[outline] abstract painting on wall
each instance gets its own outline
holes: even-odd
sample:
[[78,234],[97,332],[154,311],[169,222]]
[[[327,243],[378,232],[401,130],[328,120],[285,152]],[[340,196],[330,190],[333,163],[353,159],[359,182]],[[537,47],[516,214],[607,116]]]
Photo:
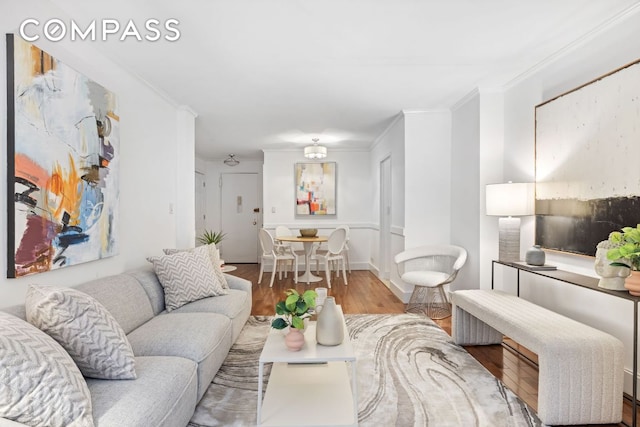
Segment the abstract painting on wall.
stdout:
[[595,255],[596,245],[610,234],[624,226],[635,226],[640,223],[640,169],[637,164],[640,157],[640,62],[635,62],[537,106],[536,111],[536,243],[546,248],[584,255]]
[[7,38],[8,115],[7,162],[8,226],[7,277],[17,277],[61,268],[116,255],[119,187],[119,118],[116,99],[114,94],[32,44],[8,33]]
[[295,170],[296,208],[296,214],[301,216],[312,215],[336,215],[336,162],[327,162],[325,163],[296,163]]

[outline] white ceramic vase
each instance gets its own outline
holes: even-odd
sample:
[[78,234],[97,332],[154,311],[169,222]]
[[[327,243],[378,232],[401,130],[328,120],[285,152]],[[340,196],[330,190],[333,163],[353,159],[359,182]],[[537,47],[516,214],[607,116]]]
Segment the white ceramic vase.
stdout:
[[316,327],[316,340],[318,344],[328,346],[333,346],[341,344],[344,339],[344,331],[342,315],[335,301],[335,297],[327,296],[321,309],[319,312]]
[[609,249],[605,241],[599,244],[596,251],[595,262],[595,272],[601,277],[599,281],[598,286],[605,289],[622,291],[626,290],[625,285],[625,279],[630,275],[631,271],[629,268],[625,267],[611,266],[611,261],[607,259],[606,255]]

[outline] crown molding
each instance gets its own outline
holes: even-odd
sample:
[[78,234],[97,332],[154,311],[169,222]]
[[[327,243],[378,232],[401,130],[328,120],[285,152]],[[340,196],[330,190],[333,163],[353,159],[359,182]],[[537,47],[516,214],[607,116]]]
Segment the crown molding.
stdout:
[[480,96],[480,91],[478,87],[476,87],[469,92],[457,101],[451,106],[451,111],[453,112],[457,110],[467,103],[472,99],[475,97]]
[[417,114],[434,114],[449,113],[451,109],[447,108],[436,108],[432,109],[425,109],[427,110],[419,109],[403,109],[402,112],[404,115]]
[[523,72],[518,75],[502,86],[503,90],[508,90],[532,76],[542,69],[548,66],[556,61],[586,44],[588,42],[617,25],[631,16],[640,11],[640,3],[636,3],[625,10],[614,16],[580,37]]
[[369,148],[369,151],[373,151],[375,148],[397,123],[403,116],[403,115],[399,113],[394,116],[392,120],[382,132],[375,138],[373,142]]
[[178,110],[187,112],[188,114],[192,115],[194,119],[198,117],[198,113],[190,107],[187,105],[180,105],[179,107],[178,105]]

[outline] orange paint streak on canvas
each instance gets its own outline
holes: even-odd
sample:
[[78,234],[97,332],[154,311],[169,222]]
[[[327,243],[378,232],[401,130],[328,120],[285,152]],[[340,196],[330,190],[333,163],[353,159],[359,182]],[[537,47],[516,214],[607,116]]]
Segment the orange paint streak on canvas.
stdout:
[[31,58],[30,62],[31,68],[31,75],[34,77],[38,75],[45,74],[50,71],[56,68],[55,60],[52,56],[33,45],[29,45],[29,53]]
[[[67,173],[60,164],[56,163],[50,179],[47,186],[48,191],[58,196],[60,201],[59,205],[55,207],[54,214],[56,218],[61,219],[63,212],[67,212],[70,216],[68,225],[77,225],[79,222],[79,215],[81,196],[81,178],[78,173],[75,164],[71,155],[69,157],[70,168]],[[54,208],[52,205],[50,208]]]
[[114,120],[119,122],[119,116],[112,111],[108,111],[107,114],[107,116]]
[[15,155],[15,176],[21,178],[28,180],[40,188],[47,183],[50,177],[47,171],[24,154],[19,153]]

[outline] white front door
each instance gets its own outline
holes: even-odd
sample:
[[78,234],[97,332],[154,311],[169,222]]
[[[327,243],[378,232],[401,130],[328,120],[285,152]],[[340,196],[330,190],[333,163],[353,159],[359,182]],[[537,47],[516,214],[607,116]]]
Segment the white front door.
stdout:
[[221,200],[220,204],[221,214],[221,229],[226,235],[220,246],[221,256],[226,263],[257,263],[258,255],[258,233],[260,217],[258,194],[258,173],[222,173],[220,181],[221,191]]

